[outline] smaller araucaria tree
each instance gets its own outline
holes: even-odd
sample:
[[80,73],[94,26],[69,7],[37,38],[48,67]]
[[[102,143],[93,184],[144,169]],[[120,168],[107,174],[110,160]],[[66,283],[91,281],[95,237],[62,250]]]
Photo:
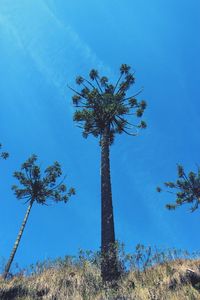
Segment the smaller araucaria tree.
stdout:
[[2,149],[2,144],[0,144],[0,157],[2,159],[7,159],[9,157],[9,153],[4,151],[1,151]]
[[[197,209],[200,203],[200,168],[198,167],[197,173],[191,172],[190,171],[187,175],[185,172],[183,166],[179,165],[177,166],[178,174],[178,179],[174,182],[165,182],[164,184],[167,188],[171,189],[166,191],[173,194],[175,194],[176,198],[175,202],[166,205],[166,208],[170,210],[174,210],[178,207],[183,205],[184,204],[189,204],[190,206],[190,211],[193,212]],[[163,190],[159,187],[157,187],[157,191],[160,192]]]
[[21,239],[26,223],[32,207],[34,203],[43,205],[47,205],[47,200],[51,200],[55,202],[62,202],[66,203],[68,201],[69,197],[75,194],[74,188],[70,188],[67,192],[67,188],[64,182],[65,177],[59,183],[57,180],[62,174],[61,166],[58,162],[54,162],[54,164],[46,168],[42,175],[41,168],[36,163],[37,159],[37,155],[32,155],[27,161],[23,163],[21,167],[21,171],[15,172],[13,176],[19,181],[20,187],[14,185],[12,188],[17,199],[25,200],[25,203],[30,203],[27,210],[15,243],[7,263],[5,269],[3,276],[5,280],[9,273],[10,268]]

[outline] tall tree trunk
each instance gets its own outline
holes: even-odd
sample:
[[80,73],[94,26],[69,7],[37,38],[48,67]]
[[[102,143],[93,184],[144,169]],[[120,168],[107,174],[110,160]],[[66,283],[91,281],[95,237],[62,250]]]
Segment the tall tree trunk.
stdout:
[[28,219],[32,206],[34,201],[31,201],[26,212],[25,216],[23,221],[19,232],[13,248],[8,261],[5,268],[3,276],[4,279],[6,279],[9,273],[10,268],[14,258],[16,252],[20,242],[22,235]]
[[103,281],[111,281],[116,280],[119,276],[118,267],[117,254],[115,242],[114,219],[113,213],[112,196],[111,184],[110,171],[110,160],[109,155],[110,139],[109,137],[110,131],[109,127],[106,127],[101,137],[101,252],[102,256],[101,269],[101,273]]

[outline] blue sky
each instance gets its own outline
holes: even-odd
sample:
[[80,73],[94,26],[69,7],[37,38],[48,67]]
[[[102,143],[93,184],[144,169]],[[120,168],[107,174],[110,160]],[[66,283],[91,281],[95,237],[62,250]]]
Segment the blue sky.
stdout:
[[135,92],[144,85],[144,91],[139,99],[144,99],[149,103],[144,118],[149,127],[137,137],[118,136],[111,150],[111,165],[114,207],[117,239],[125,243],[127,251],[133,251],[137,243],[161,247],[174,247],[197,251],[200,247],[200,243],[196,231],[199,227],[200,212],[190,213],[187,207],[183,207],[175,212],[169,212],[163,207],[174,198],[167,194],[157,194],[155,189],[165,181],[176,179],[176,163],[182,163],[188,170],[195,169],[196,163],[200,163],[199,152],[200,148],[199,131],[200,126],[199,85],[199,61],[200,45],[198,28],[200,28],[199,12],[200,8],[199,1],[126,0],[122,1],[90,0],[83,1],[45,0],[0,0],[0,124],[1,142],[10,153],[9,161],[1,161],[0,176],[1,185],[0,190],[0,257],[7,258],[14,242],[26,210],[26,205],[15,199],[10,188],[15,181],[12,177],[13,170],[18,170],[22,162],[33,153],[37,154],[44,167],[58,159],[67,175],[67,185],[76,187],[77,195],[69,203],[46,206],[34,205],[15,259],[22,266],[50,257],[63,256],[67,254],[76,254],[79,248],[98,250],[100,245],[100,150],[97,139],[91,137],[86,140],[82,138],[81,131],[72,121],[73,109],[71,102],[71,93],[66,84],[73,84],[76,75],[86,75],[92,67],[113,80],[117,79],[119,66],[123,63],[131,65],[136,74]]

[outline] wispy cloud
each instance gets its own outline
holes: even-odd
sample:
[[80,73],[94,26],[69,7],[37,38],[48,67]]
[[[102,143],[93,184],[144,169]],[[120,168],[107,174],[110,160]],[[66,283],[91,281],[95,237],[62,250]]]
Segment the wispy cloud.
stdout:
[[0,10],[0,25],[8,31],[6,32],[14,37],[15,44],[28,54],[32,59],[38,68],[50,82],[54,84],[62,94],[64,92],[66,84],[66,80],[78,73],[87,66],[95,67],[104,72],[110,73],[110,70],[96,54],[86,42],[82,40],[78,33],[69,25],[64,24],[55,14],[54,11],[49,8],[47,4],[42,1],[27,1],[23,0],[13,6],[11,2],[5,2],[2,4],[4,9]]

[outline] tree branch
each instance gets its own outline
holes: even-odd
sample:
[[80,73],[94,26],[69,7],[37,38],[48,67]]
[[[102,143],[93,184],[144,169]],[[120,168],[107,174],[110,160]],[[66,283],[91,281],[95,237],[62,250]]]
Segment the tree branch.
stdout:
[[137,93],[131,96],[124,99],[122,100],[124,101],[128,100],[137,96],[141,93],[143,93],[141,92],[145,89],[142,87]]
[[117,81],[115,86],[114,89],[113,93],[115,93],[115,91],[123,75],[123,73],[121,73],[118,80]]

